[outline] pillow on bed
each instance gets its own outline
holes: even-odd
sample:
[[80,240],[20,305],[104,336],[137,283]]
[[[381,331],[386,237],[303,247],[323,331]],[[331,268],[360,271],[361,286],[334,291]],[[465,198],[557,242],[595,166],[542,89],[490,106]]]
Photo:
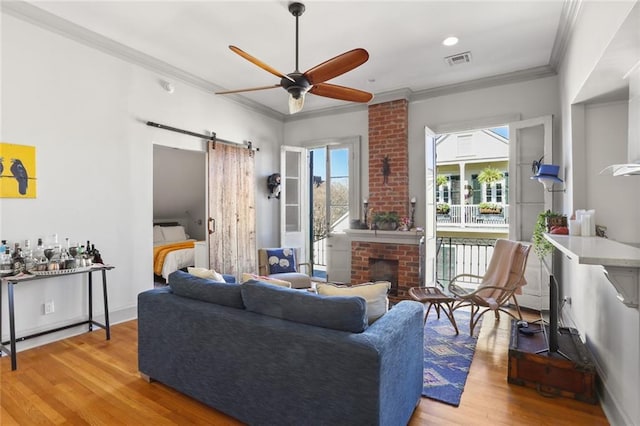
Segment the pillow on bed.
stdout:
[[153,229],[153,242],[155,243],[164,241],[164,235],[160,226],[154,224]]
[[197,277],[209,279],[219,282],[225,282],[224,277],[219,273],[212,269],[201,268],[191,267],[187,267],[187,271],[188,273]]
[[176,241],[187,240],[186,235],[183,226],[172,226],[168,227],[161,227],[165,242],[166,241]]

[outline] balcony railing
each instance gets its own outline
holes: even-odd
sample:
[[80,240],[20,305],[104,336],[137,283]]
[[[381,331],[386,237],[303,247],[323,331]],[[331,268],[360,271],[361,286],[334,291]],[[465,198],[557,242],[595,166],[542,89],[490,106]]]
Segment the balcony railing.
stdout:
[[[496,240],[495,239],[473,238],[464,238],[438,237],[437,242],[436,277],[438,282],[443,288],[447,287],[451,279],[457,275],[464,273],[482,276],[485,274],[488,265],[492,256]],[[472,288],[476,286],[480,283],[480,279],[467,279],[463,282]]]
[[504,205],[499,213],[481,213],[479,205],[475,204],[471,205],[457,205],[451,204],[448,214],[436,214],[436,222],[440,225],[459,227],[503,227],[507,228],[509,224],[508,205]]

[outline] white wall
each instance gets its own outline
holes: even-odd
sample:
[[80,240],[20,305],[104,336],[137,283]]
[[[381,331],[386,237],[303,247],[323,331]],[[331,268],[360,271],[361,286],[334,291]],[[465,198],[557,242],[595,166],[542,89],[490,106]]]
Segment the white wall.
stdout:
[[[279,162],[279,146],[283,138],[282,122],[252,112],[235,103],[176,81],[175,93],[167,94],[157,82],[161,76],[10,16],[2,14],[2,142],[36,146],[38,190],[37,199],[4,199],[0,201],[0,227],[2,238],[14,242],[53,234],[81,241],[89,239],[100,249],[105,261],[117,267],[108,274],[110,311],[115,321],[134,317],[138,292],[152,287],[152,238],[153,144],[203,151],[206,144],[200,139],[147,126],[143,123],[148,120],[198,132],[214,130],[220,138],[235,141],[251,140],[260,150],[256,155],[258,227],[257,240],[259,245],[268,246],[275,243],[272,229],[278,229],[277,210],[266,199],[266,185],[260,184]],[[81,317],[88,311],[83,304],[86,295],[76,276],[21,285],[16,290],[16,327],[18,336]],[[55,300],[56,312],[45,317],[42,313],[42,302],[51,299]],[[7,312],[3,311],[2,340],[8,339]],[[39,341],[28,341],[20,349]],[[97,305],[96,312],[100,315],[104,310]]]
[[[640,215],[640,177],[614,178],[597,174],[602,168],[626,158],[627,106],[623,103],[586,105],[573,102],[632,7],[634,2],[605,2],[583,2],[575,28],[560,69],[560,93],[563,116],[563,160],[568,179],[567,191],[563,200],[565,214],[580,208],[595,208],[597,223],[606,224],[610,238],[630,242],[640,242],[637,219]],[[638,309],[627,307],[617,300],[615,291],[598,267],[577,265],[561,255],[555,263],[556,274],[561,271],[561,284],[564,295],[572,298],[573,303],[565,309],[564,316],[575,324],[595,359],[603,383],[602,404],[610,422],[615,425],[640,425],[640,406],[637,399],[640,393],[640,317]]]
[[[541,79],[476,90],[412,102],[409,105],[409,193],[417,197],[416,220],[417,226],[424,226],[424,193],[425,171],[425,125],[433,129],[444,126],[474,122],[492,124],[506,124],[495,122],[496,117],[517,116],[523,119],[552,114],[556,117],[559,113],[559,105],[557,101],[557,80],[555,76]],[[361,191],[363,195],[368,193],[368,111],[360,111],[347,114],[325,116],[293,121],[285,124],[285,144],[300,146],[305,140],[361,135],[363,143],[361,155],[362,159]],[[559,135],[559,127],[556,122],[556,135]]]

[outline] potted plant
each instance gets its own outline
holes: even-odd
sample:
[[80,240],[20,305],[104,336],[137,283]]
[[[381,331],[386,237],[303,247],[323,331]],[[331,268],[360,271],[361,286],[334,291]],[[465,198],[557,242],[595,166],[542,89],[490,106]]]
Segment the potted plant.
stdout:
[[494,203],[483,202],[478,205],[480,214],[501,214],[502,210],[502,206],[499,205]]
[[397,229],[400,220],[399,215],[395,212],[380,212],[375,214],[374,219],[374,223],[377,229],[384,230],[393,230]]
[[491,166],[487,166],[486,168],[481,171],[477,178],[479,182],[489,185],[496,182],[503,180],[504,176],[503,172]]
[[537,256],[541,259],[553,250],[553,245],[545,238],[543,234],[549,231],[551,226],[555,226],[557,224],[561,226],[566,226],[566,216],[560,213],[554,212],[550,210],[539,212],[533,231],[532,239],[533,245],[533,249]]
[[436,206],[436,213],[439,214],[445,215],[449,214],[450,210],[450,205],[446,203],[438,203]]
[[439,187],[448,183],[448,178],[444,175],[439,174],[436,178],[436,187]]

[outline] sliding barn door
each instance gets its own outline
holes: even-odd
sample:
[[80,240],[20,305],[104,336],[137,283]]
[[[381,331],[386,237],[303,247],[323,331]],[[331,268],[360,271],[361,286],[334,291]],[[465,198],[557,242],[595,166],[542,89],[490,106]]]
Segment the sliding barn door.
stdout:
[[244,272],[254,273],[257,269],[256,229],[255,204],[254,152],[248,149],[220,143],[209,143],[209,233],[210,267],[219,272],[238,276]]

